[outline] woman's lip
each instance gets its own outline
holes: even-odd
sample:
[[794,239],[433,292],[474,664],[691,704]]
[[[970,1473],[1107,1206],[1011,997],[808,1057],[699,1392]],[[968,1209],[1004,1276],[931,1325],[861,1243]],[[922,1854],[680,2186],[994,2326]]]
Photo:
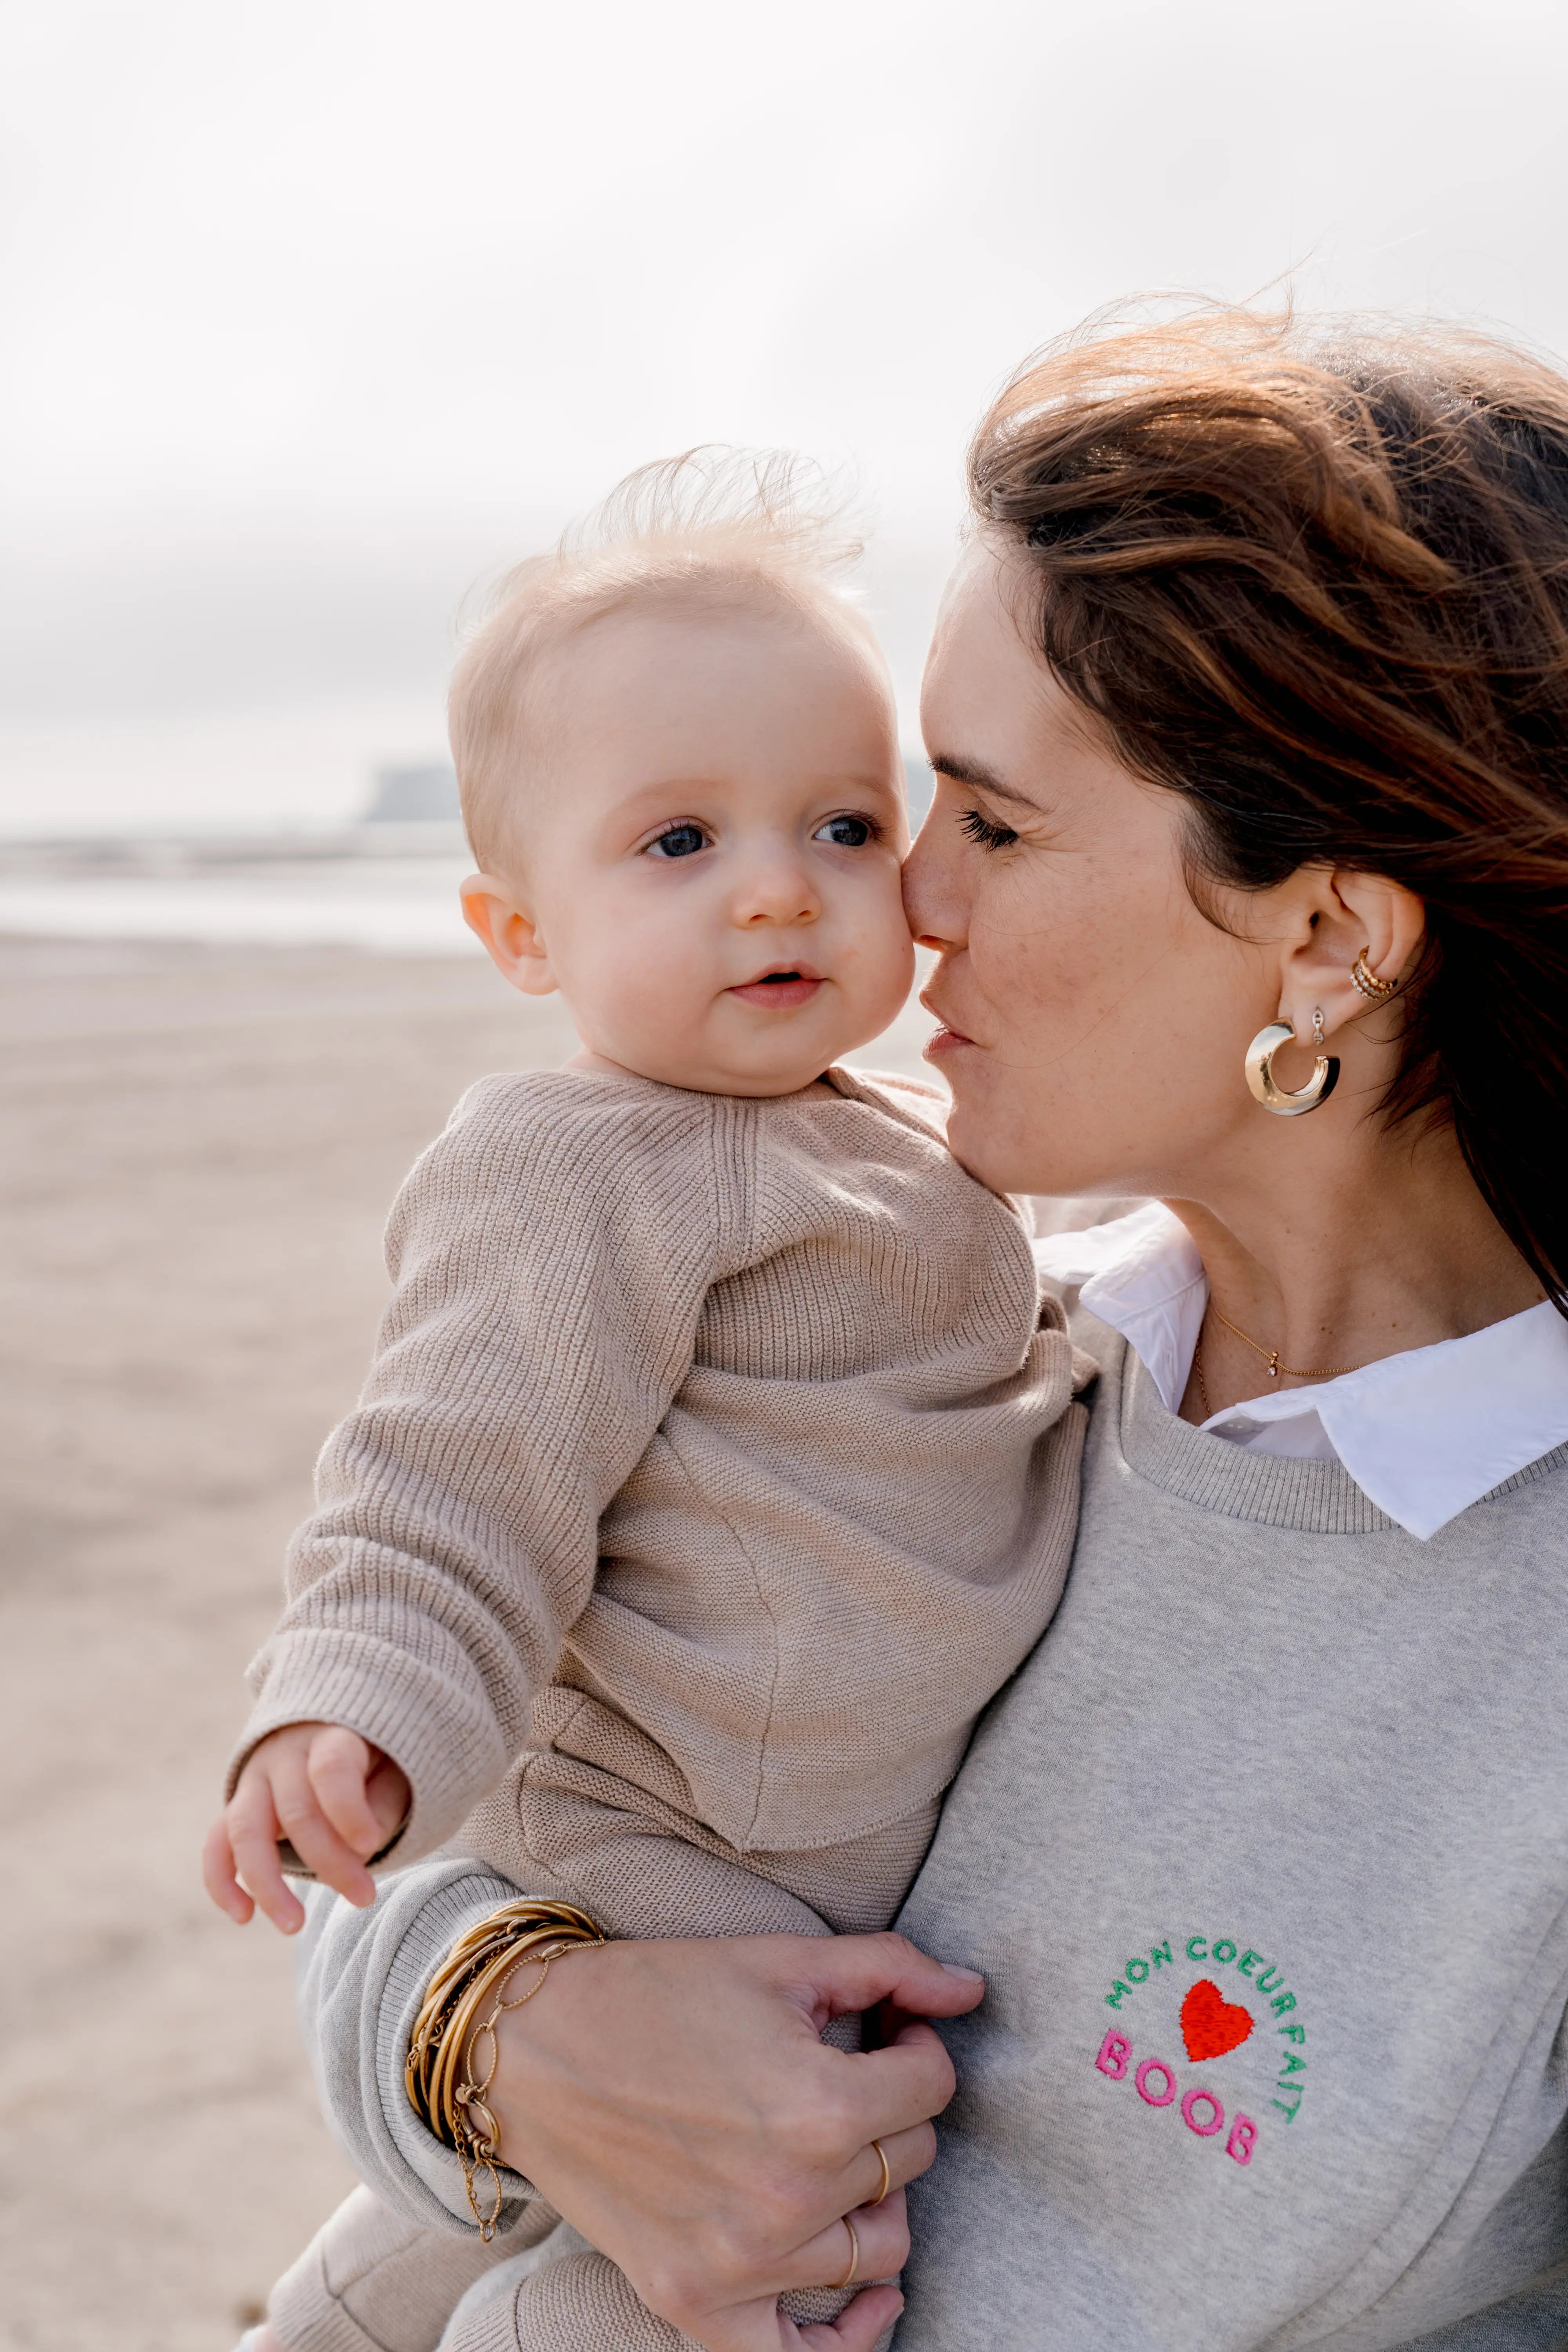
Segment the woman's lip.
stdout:
[[824,984],[819,976],[802,967],[790,967],[790,977],[772,978],[766,977],[730,989],[727,992],[748,1003],[776,1009],[795,1009],[810,1001]]
[[921,991],[918,1002],[940,1024],[923,1050],[928,1054],[943,1051],[952,1046],[970,1045],[975,1042],[964,1033],[957,1030],[946,1018],[940,1008],[932,1000],[932,991]]

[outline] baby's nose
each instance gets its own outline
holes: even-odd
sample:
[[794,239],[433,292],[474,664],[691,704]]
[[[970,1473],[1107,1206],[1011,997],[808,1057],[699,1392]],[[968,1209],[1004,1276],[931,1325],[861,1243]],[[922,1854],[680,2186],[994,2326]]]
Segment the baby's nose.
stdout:
[[820,902],[809,877],[795,866],[784,862],[752,874],[737,899],[736,919],[743,925],[809,922],[820,913]]

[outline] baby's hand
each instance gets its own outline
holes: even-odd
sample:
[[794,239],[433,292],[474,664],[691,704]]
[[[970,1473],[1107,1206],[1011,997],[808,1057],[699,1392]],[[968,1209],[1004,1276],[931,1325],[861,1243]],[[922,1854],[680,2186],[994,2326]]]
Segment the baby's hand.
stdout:
[[209,1833],[204,1852],[204,1880],[210,1896],[237,1925],[248,1922],[258,1904],[281,1933],[292,1934],[304,1923],[304,1909],[284,1881],[278,1841],[286,1837],[300,1858],[323,1882],[362,1908],[374,1901],[375,1886],[365,1861],[384,1847],[406,1814],[412,1791],[403,1771],[382,1752],[348,1729],[319,1722],[286,1726],[261,1740],[244,1764],[234,1795]]

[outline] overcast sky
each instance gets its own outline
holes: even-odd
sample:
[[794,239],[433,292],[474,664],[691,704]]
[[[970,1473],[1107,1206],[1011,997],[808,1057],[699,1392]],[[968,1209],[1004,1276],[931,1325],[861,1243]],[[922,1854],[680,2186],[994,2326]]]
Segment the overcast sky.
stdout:
[[1132,289],[1183,286],[1242,298],[1289,273],[1302,304],[1437,309],[1568,349],[1564,240],[1568,15],[1559,0],[795,0],[782,9],[697,0],[542,7],[528,0],[292,0],[238,9],[203,0],[10,0],[0,73],[0,823],[13,830],[138,814],[321,813],[369,760],[435,744],[453,611],[466,584],[529,549],[636,463],[701,439],[798,446],[852,465],[882,529],[874,578],[906,690],[957,511],[963,442],[991,389],[1028,347]]

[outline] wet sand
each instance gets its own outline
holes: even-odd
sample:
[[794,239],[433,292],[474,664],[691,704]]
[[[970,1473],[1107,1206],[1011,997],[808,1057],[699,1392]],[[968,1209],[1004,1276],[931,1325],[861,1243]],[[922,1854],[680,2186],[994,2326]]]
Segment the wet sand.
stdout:
[[[237,1932],[205,1902],[196,1856],[245,1700],[240,1671],[277,1612],[282,1543],[309,1504],[310,1464],[328,1426],[353,1398],[384,1294],[380,1231],[397,1181],[467,1084],[489,1069],[552,1065],[573,1049],[560,1008],[511,996],[479,961],[380,959],[343,951],[89,946],[0,940],[0,1170],[5,1238],[0,1255],[0,1673],[4,2062],[0,2066],[0,2352],[227,2352],[272,2282],[352,2180],[320,2120],[292,2022],[288,1948],[263,1922]],[[867,1059],[914,1069],[927,1022],[914,1010]]]

